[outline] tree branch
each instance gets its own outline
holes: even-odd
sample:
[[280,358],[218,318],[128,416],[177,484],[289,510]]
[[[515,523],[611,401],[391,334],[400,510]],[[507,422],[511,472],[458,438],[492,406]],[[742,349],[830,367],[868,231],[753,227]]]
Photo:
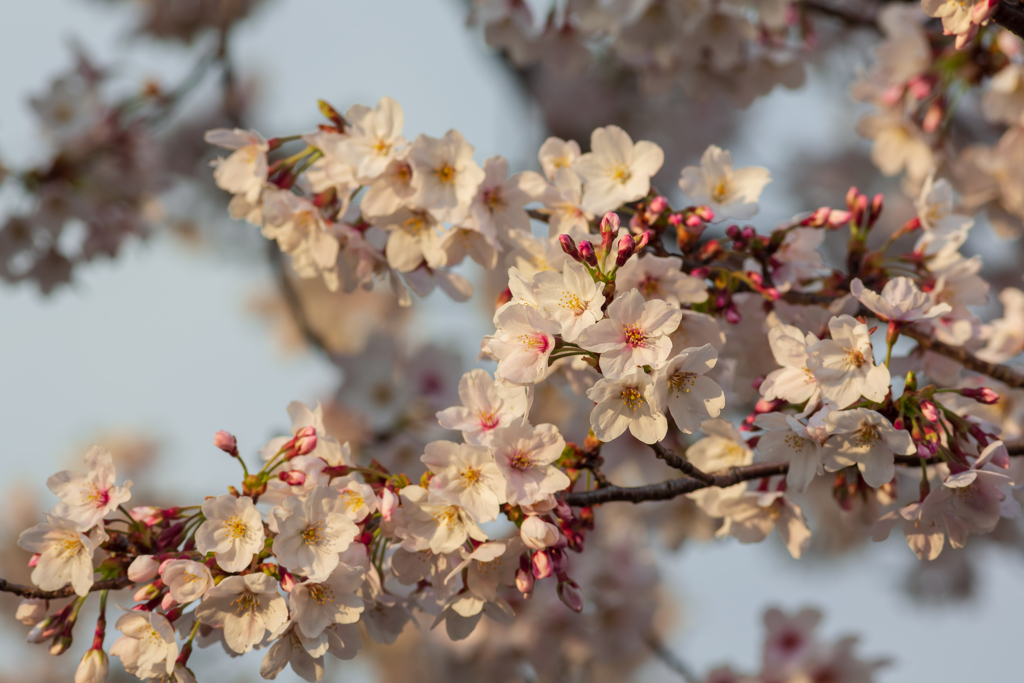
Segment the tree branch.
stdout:
[[801,4],[807,10],[836,19],[849,26],[869,28],[880,31],[875,14],[866,14],[853,11],[841,3],[834,4],[820,0],[804,0]]
[[915,340],[921,349],[939,354],[957,361],[967,369],[989,376],[1013,388],[1024,388],[1024,376],[1007,365],[990,363],[979,359],[964,348],[949,345],[935,339],[927,332],[912,325],[902,327],[900,333]]
[[[36,587],[10,583],[0,577],[0,592],[12,593],[27,598],[52,600],[70,597],[76,595],[73,587],[69,585],[53,591],[45,591]],[[95,582],[90,589],[90,592],[105,590],[119,590],[134,583],[126,575],[111,579]]]
[[1016,0],[1003,0],[996,7],[992,14],[992,21],[1018,36],[1024,38],[1024,7]]
[[683,457],[677,455],[670,449],[659,443],[651,444],[652,449],[658,458],[666,462],[669,466],[681,471],[691,477],[703,482],[709,486],[714,485],[714,476],[704,472],[695,466]]
[[685,682],[690,681],[695,681],[698,679],[687,666],[683,663],[681,659],[672,652],[652,631],[644,635],[644,640],[655,656],[667,667],[681,676]]
[[[743,482],[772,476],[783,475],[788,472],[789,463],[759,463],[741,467],[734,467],[718,472],[705,475],[709,481],[703,481],[691,476],[686,476],[651,485],[632,487],[611,486],[590,491],[574,492],[560,495],[559,498],[571,506],[586,507],[611,502],[630,502],[634,504],[650,501],[669,500],[682,495],[706,488],[713,487],[725,488]],[[921,457],[897,455],[893,457],[896,464],[914,467],[920,467]],[[1006,444],[1009,455],[1014,456],[1024,455],[1024,442]],[[925,464],[936,464],[942,460],[937,456],[925,460]]]

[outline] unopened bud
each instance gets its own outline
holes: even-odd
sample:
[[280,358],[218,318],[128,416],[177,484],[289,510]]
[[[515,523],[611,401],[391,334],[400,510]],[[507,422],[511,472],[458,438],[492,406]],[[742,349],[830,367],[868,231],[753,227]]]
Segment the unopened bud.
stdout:
[[880,193],[873,197],[870,204],[869,225],[873,225],[879,218],[883,210],[884,200],[884,196]]
[[74,683],[104,683],[108,677],[109,671],[109,660],[107,654],[101,649],[90,649],[84,655],[76,671],[74,679]]
[[520,536],[527,547],[534,549],[539,550],[552,546],[557,542],[559,535],[559,529],[554,525],[544,520],[538,516],[530,516],[522,524],[520,530]]
[[703,205],[693,208],[693,213],[699,217],[703,222],[710,222],[714,220],[714,211],[709,206]]
[[960,392],[964,397],[972,398],[979,403],[992,405],[998,403],[1000,396],[994,391],[987,387],[976,389],[961,389]]
[[851,186],[848,191],[845,198],[848,207],[852,212],[857,204],[857,199],[860,195],[858,188],[855,186]]
[[279,568],[280,584],[282,589],[287,592],[291,592],[297,583],[296,580],[292,574],[282,567]]
[[635,240],[634,249],[634,253],[640,253],[645,248],[652,238],[652,233],[649,231],[643,231]]
[[394,492],[387,488],[383,488],[380,493],[378,503],[378,508],[385,521],[391,521],[393,514],[397,510],[399,502],[398,496]]
[[917,382],[916,375],[913,371],[909,371],[906,376],[905,381],[905,392],[912,392],[917,390]]
[[666,210],[668,206],[667,200],[662,196],[657,196],[650,201],[649,206],[650,211],[654,214],[660,214]]
[[17,609],[15,617],[18,621],[25,625],[34,626],[46,617],[48,606],[48,601],[42,599],[26,598],[20,603]]
[[510,288],[506,287],[502,292],[497,295],[495,302],[495,308],[496,310],[500,308],[507,303],[512,300],[513,296]]
[[721,243],[717,240],[709,240],[700,250],[698,256],[702,261],[709,261],[715,259],[722,251]]
[[59,656],[69,649],[73,642],[73,637],[69,635],[60,635],[55,638],[49,650],[49,653],[54,656]]
[[521,560],[521,566],[516,572],[515,579],[516,587],[526,598],[531,596],[534,586],[534,578],[530,562],[524,554]]
[[726,234],[730,239],[735,240],[739,240],[741,233],[741,229],[736,225],[729,225],[726,230]]
[[886,334],[886,343],[890,346],[896,343],[900,335],[900,323],[896,321],[889,321]]
[[137,590],[133,597],[133,601],[138,602],[144,602],[154,599],[159,593],[159,589],[152,583],[144,586]]
[[583,610],[584,602],[583,594],[578,584],[573,579],[566,579],[558,583],[557,592],[559,599],[568,607],[575,612],[579,613]]
[[553,575],[553,571],[549,551],[540,551],[534,553],[532,559],[532,572],[534,577],[539,580],[547,578]]
[[160,567],[160,563],[153,555],[140,555],[134,559],[127,569],[128,578],[134,583],[139,583],[148,582],[156,578]]
[[53,637],[63,623],[55,615],[46,617],[36,623],[26,636],[26,642],[33,644],[38,644]]
[[[568,557],[566,551],[556,547],[548,550],[552,571],[556,575],[562,574],[566,571],[568,563]],[[559,540],[563,542],[559,545],[565,546],[564,538],[560,534]]]
[[669,224],[677,228],[682,224],[684,219],[683,214],[679,213],[675,213],[670,215],[667,220]]
[[600,225],[600,229],[601,233],[610,233],[614,235],[620,229],[620,220],[618,215],[614,212],[608,211],[602,218]]
[[560,234],[558,239],[561,247],[565,253],[578,262],[581,260],[580,253],[572,237],[567,234]]
[[311,426],[307,426],[298,430],[293,438],[287,442],[282,446],[282,450],[286,452],[286,457],[290,459],[297,456],[306,455],[313,451],[316,447],[317,443],[317,436],[315,427]]
[[938,422],[939,416],[938,410],[936,406],[933,402],[925,400],[926,401],[921,401],[920,405],[921,411],[925,418],[931,422],[934,423]]
[[944,111],[942,105],[938,102],[934,102],[928,109],[921,123],[921,127],[924,132],[931,134],[938,130],[944,117]]
[[635,248],[633,237],[629,234],[625,234],[620,239],[618,243],[618,249],[616,259],[616,267],[622,267],[628,259],[633,255]]
[[306,474],[299,470],[290,470],[279,473],[278,478],[290,486],[301,486],[305,484],[306,480]]
[[163,596],[161,601],[160,606],[165,612],[175,607],[180,604],[168,593]]
[[215,433],[213,442],[216,447],[225,452],[237,457],[238,455],[236,438],[233,435],[226,431],[221,430]]
[[588,240],[582,240],[579,245],[579,253],[583,262],[592,267],[597,267],[597,257],[592,243]]
[[905,422],[904,423],[904,419],[901,415],[893,421],[893,425],[894,429],[899,430],[903,430]]

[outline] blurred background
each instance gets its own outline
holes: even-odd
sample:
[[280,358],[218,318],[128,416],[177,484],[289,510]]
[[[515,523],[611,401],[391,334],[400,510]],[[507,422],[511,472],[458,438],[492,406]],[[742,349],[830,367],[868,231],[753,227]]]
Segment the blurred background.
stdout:
[[[420,395],[427,370],[444,370],[444,387],[432,389],[445,407],[462,372],[473,367],[500,286],[475,265],[461,271],[478,286],[471,304],[456,304],[438,292],[400,312],[386,291],[347,296],[328,294],[319,283],[289,281],[254,227],[228,219],[225,197],[211,185],[202,131],[238,119],[269,137],[314,129],[318,97],[340,109],[391,95],[405,109],[407,138],[457,128],[476,149],[476,161],[502,154],[514,171],[539,168],[535,151],[550,133],[587,143],[590,129],[613,122],[666,148],[666,163],[655,184],[672,198],[679,171],[712,143],[731,150],[737,166],[762,165],[773,173],[754,222],[761,231],[819,204],[841,207],[848,186],[886,193],[889,231],[914,215],[896,180],[884,181],[868,160],[869,145],[853,131],[862,109],[847,94],[858,69],[869,65],[874,32],[826,32],[799,82],[779,85],[744,109],[714,93],[702,101],[674,90],[655,94],[590,73],[565,76],[517,66],[487,46],[479,29],[467,27],[468,5],[457,0],[268,0],[246,3],[229,42],[235,102],[224,113],[220,72],[206,71],[155,127],[167,173],[147,194],[145,210],[160,219],[74,267],[52,273],[53,289],[26,280],[0,286],[0,424],[3,428],[2,576],[25,582],[27,556],[13,541],[54,503],[43,482],[56,470],[77,466],[91,442],[108,446],[125,476],[134,479],[133,504],[192,503],[237,477],[236,466],[210,443],[215,430],[230,430],[250,457],[268,438],[288,431],[287,403],[323,401],[333,435],[360,443],[377,426],[351,387],[376,380],[368,368],[391,368],[395,357],[406,371],[390,389],[406,397]],[[595,576],[612,583],[638,571],[659,577],[648,594],[619,596],[624,606],[601,613],[609,632],[655,630],[664,646],[698,673],[727,662],[741,669],[757,666],[765,608],[816,606],[825,613],[824,635],[860,634],[862,654],[893,659],[878,681],[1005,679],[1014,661],[1017,618],[1024,608],[1024,544],[1015,525],[922,565],[898,537],[876,545],[855,534],[820,533],[810,557],[793,561],[774,537],[754,546],[715,540],[683,502],[609,511],[607,546],[627,556],[588,547]],[[37,0],[4,7],[0,101],[0,159],[9,169],[43,165],[54,149],[29,99],[44,96],[53,80],[75,67],[77,52],[105,71],[104,92],[125,97],[152,82],[168,90],[185,81],[219,41],[215,30],[160,38],[139,29],[158,3],[96,0]],[[374,646],[351,663],[328,658],[327,680],[476,680],[482,646],[410,627],[393,648]],[[17,600],[5,594],[0,680],[69,680],[88,638],[57,659],[23,643],[27,628],[12,620]],[[680,680],[640,639],[607,661],[567,638],[553,658],[599,660],[583,680]],[[982,219],[964,252],[981,254],[991,277],[1006,284],[1020,284],[1018,243],[999,237]],[[261,653],[235,660],[200,650],[190,661],[200,680],[256,681]],[[613,454],[612,478],[624,485],[651,479],[651,472]],[[2,215],[22,213],[31,200],[10,181],[0,189]],[[415,438],[387,444],[393,463],[417,460]],[[822,524],[830,504],[827,487],[808,506],[812,524]],[[572,615],[554,600],[549,619],[573,634]],[[520,633],[509,637],[529,649],[543,646]],[[322,348],[310,344],[302,327],[314,329]],[[299,320],[287,296],[301,298]],[[644,542],[622,540],[640,529]],[[300,680],[288,669],[279,680]]]

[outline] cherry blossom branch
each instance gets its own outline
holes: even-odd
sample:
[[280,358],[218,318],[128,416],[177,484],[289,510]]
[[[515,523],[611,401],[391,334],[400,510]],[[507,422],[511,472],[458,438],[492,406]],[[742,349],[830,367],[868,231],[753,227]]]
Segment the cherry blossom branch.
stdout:
[[657,457],[673,468],[683,472],[689,476],[705,483],[710,486],[714,486],[714,477],[711,475],[702,471],[683,457],[677,455],[670,449],[669,449],[659,442],[651,445]]
[[667,667],[681,676],[684,681],[695,681],[697,678],[686,664],[668,648],[664,644],[654,633],[649,632],[643,636],[644,641],[648,646],[656,657]]
[[866,14],[853,11],[841,5],[844,3],[835,4],[818,0],[805,0],[801,3],[807,10],[839,20],[843,23],[852,26],[870,28],[879,30],[875,14]]
[[1024,38],[1024,7],[1016,0],[1003,0],[996,7],[992,14],[992,21],[1018,36]]
[[[744,482],[773,476],[784,475],[788,472],[789,463],[759,463],[742,467],[734,467],[715,473],[702,473],[707,480],[698,479],[692,476],[685,476],[655,484],[633,487],[611,486],[590,491],[568,493],[559,497],[570,506],[585,507],[611,502],[630,502],[636,504],[641,502],[667,500],[709,487],[725,488]],[[897,465],[920,467],[922,459],[916,456],[895,455],[894,460]],[[1024,442],[1006,444],[1010,456],[1024,456]],[[925,460],[925,464],[937,464],[942,459],[936,456]],[[675,459],[683,460],[667,449],[663,449]]]
[[[74,588],[70,585],[51,591],[46,591],[36,587],[10,583],[0,577],[0,592],[12,593],[27,598],[53,600],[70,597],[76,594]],[[111,579],[96,582],[90,587],[90,592],[105,590],[119,590],[134,583],[126,575]]]
[[331,351],[322,335],[312,327],[300,296],[292,280],[288,274],[288,267],[284,260],[284,255],[278,248],[275,241],[267,241],[267,248],[268,256],[274,269],[282,296],[301,335],[315,348],[333,363],[336,359],[335,354]]

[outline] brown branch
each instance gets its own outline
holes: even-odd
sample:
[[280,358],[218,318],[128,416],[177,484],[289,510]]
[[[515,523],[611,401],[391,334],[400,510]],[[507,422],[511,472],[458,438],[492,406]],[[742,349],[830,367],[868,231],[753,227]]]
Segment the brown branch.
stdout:
[[[53,591],[45,591],[36,587],[10,583],[0,578],[0,592],[9,592],[27,598],[53,600],[70,597],[76,595],[73,587],[69,585]],[[126,575],[111,579],[95,582],[90,589],[90,593],[102,590],[119,590],[133,583]]]
[[992,14],[992,21],[1018,36],[1024,38],[1024,7],[1016,0],[1004,0],[997,5]]
[[820,0],[804,0],[801,4],[806,10],[836,19],[849,26],[867,28],[880,31],[876,16],[855,11],[843,6],[842,2],[837,4]]
[[968,369],[991,377],[1013,388],[1024,388],[1024,376],[1007,365],[991,363],[978,358],[962,347],[952,346],[944,343],[933,338],[928,332],[909,324],[901,329],[901,334],[914,339],[922,350],[929,351],[945,356],[956,361]]
[[712,475],[704,472],[691,463],[685,458],[675,454],[672,450],[659,443],[651,444],[652,449],[658,458],[664,461],[671,467],[678,470],[691,477],[703,482],[708,485],[713,485],[714,479]]
[[645,642],[652,651],[656,658],[660,660],[664,665],[682,677],[684,681],[696,681],[697,677],[692,672],[682,661],[679,657],[674,654],[653,632],[649,632],[643,636]]
[[[706,488],[713,487],[725,488],[740,483],[772,476],[785,475],[788,471],[789,463],[759,463],[742,467],[734,467],[718,472],[705,475],[709,481],[703,481],[691,476],[686,476],[651,485],[632,487],[611,486],[590,491],[574,492],[560,495],[559,498],[572,506],[585,507],[611,502],[630,502],[635,504],[650,501],[669,500],[682,495]],[[897,465],[916,467],[921,466],[921,458],[914,456],[895,455],[894,460]],[[1014,456],[1024,455],[1024,441],[1006,444],[1009,455]],[[925,464],[937,464],[942,460],[936,456],[925,460]]]

